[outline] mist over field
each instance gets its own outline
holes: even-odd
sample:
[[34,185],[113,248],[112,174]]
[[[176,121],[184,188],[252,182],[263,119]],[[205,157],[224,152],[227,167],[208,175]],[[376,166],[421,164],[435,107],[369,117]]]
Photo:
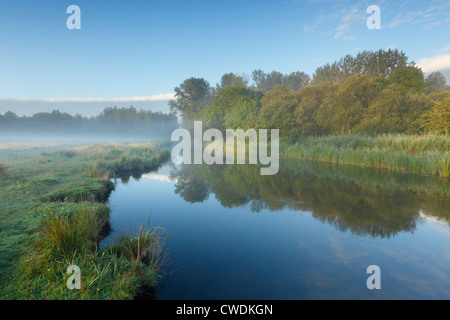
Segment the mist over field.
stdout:
[[0,115],[0,141],[71,141],[78,140],[90,142],[157,140],[169,140],[171,134],[178,126],[178,121],[175,115],[166,113],[149,111],[132,107],[124,108],[106,108],[100,113],[95,116],[88,117],[78,114],[74,115],[56,110],[49,112],[41,112],[35,113],[31,116],[20,116],[10,110]]
[[131,101],[111,102],[107,101],[103,102],[46,102],[42,100],[24,99],[25,100],[13,99],[0,99],[0,114],[3,114],[10,110],[20,116],[31,116],[36,113],[41,112],[52,112],[54,109],[74,115],[79,114],[87,117],[96,116],[106,108],[116,106],[119,108],[125,108],[133,106],[137,109],[141,109],[150,110],[154,112],[158,112],[168,113],[169,111],[168,100],[152,101]]

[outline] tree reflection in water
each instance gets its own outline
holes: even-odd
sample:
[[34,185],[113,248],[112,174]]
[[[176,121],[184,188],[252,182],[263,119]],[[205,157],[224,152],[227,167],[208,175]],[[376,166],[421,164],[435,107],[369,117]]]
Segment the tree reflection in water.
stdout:
[[338,167],[316,163],[283,161],[279,173],[274,176],[261,176],[258,166],[246,165],[209,166],[205,165],[183,165],[173,170],[170,178],[176,182],[175,193],[180,195],[188,203],[204,202],[212,192],[222,206],[230,208],[248,205],[253,212],[258,212],[264,209],[275,211],[286,209],[312,212],[313,217],[342,231],[348,230],[357,235],[369,235],[382,238],[395,236],[398,232],[413,232],[418,221],[422,218],[420,211],[450,223],[450,196],[447,182],[434,177],[423,176],[401,173],[388,173],[378,170],[364,169],[357,167]]

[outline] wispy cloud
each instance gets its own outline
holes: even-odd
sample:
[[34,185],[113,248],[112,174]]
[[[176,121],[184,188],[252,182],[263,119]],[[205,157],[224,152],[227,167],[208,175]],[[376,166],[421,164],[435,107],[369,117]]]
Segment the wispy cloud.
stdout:
[[338,39],[341,38],[349,40],[353,40],[355,37],[347,34],[352,30],[354,25],[363,25],[367,18],[364,10],[363,12],[359,6],[354,6],[349,9],[345,10],[345,9],[341,11],[340,24],[336,27],[335,32],[334,39]]
[[28,101],[40,102],[53,103],[62,103],[66,102],[75,103],[103,102],[112,102],[110,103],[119,102],[135,102],[158,101],[162,101],[174,99],[174,93],[169,93],[167,94],[163,94],[148,96],[119,97],[117,98],[45,98],[41,99],[29,98],[10,98],[0,97],[0,100]]
[[382,25],[382,29],[391,29],[403,26],[421,26],[424,30],[428,31],[442,25],[450,22],[450,1],[435,1],[430,4],[421,5],[418,9],[417,5],[412,6],[412,1],[408,0],[390,1],[381,0],[375,1],[360,1],[356,3],[345,1],[309,0],[311,4],[319,3],[326,4],[328,8],[320,13],[317,19],[312,23],[304,25],[304,32],[331,36],[335,39],[341,39],[350,40],[355,39],[355,35],[366,28],[366,22],[369,15],[367,11],[368,6],[372,4],[378,5],[381,9]]
[[439,52],[445,52],[450,51],[450,45],[444,48],[439,50]]
[[314,23],[304,25],[304,33],[314,33],[331,36],[335,39],[349,40],[353,40],[357,37],[352,33],[358,28],[361,29],[366,27],[367,14],[366,11],[368,6],[364,1],[356,4],[351,4],[345,1],[318,1],[310,0],[311,3],[315,3],[319,2],[324,3],[328,3],[329,7],[327,12],[322,12],[318,17]]
[[424,58],[420,60],[416,63],[425,73],[429,73],[437,71],[441,71],[450,70],[450,54],[446,55],[441,55],[429,58]]
[[402,1],[398,3],[401,5],[397,8],[393,7],[390,8],[391,11],[396,10],[398,13],[392,20],[388,26],[388,28],[394,28],[405,25],[422,25],[425,30],[430,30],[442,24],[450,21],[448,18],[450,14],[450,2],[444,2],[437,4],[432,5],[422,10],[408,10],[409,6],[409,1]]

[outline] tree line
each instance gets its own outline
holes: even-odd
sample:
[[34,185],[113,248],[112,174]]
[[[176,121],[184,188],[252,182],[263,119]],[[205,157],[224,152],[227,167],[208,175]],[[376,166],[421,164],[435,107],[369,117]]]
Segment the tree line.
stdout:
[[165,114],[161,112],[155,112],[144,110],[138,110],[132,106],[127,108],[109,107],[104,109],[99,115],[91,117],[85,117],[78,114],[73,116],[67,113],[58,111],[36,113],[32,116],[18,116],[14,113],[9,111],[4,114],[0,114],[0,132],[4,133],[27,134],[52,134],[59,133],[63,134],[108,135],[132,135],[143,136],[156,135],[165,137],[170,136],[171,132],[178,127],[178,120],[174,114]]
[[172,112],[182,117],[183,126],[191,128],[193,120],[202,120],[205,127],[222,129],[253,128],[280,129],[280,136],[294,141],[301,136],[337,135],[354,133],[371,134],[397,133],[414,134],[430,133],[445,134],[450,133],[450,91],[442,72],[435,72],[425,77],[423,71],[402,52],[395,50],[364,51],[354,56],[349,55],[333,63],[317,68],[312,78],[303,72],[294,72],[286,75],[276,71],[266,73],[259,69],[252,72],[252,83],[248,76],[230,73],[224,75],[220,83],[213,87],[204,78],[190,78],[174,89],[176,99],[169,102]]

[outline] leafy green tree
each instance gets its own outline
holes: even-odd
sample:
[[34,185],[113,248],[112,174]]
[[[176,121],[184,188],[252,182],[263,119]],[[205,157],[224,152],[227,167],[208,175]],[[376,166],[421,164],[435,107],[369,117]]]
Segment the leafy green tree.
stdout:
[[289,90],[297,91],[310,83],[310,76],[303,72],[292,72],[291,74],[285,75],[277,71],[273,71],[270,73],[265,73],[261,70],[256,70],[252,72],[252,77],[256,90],[266,92],[273,90],[277,86],[281,85],[285,85]]
[[229,87],[239,86],[243,86],[247,88],[249,80],[247,76],[243,75],[243,76],[233,73],[227,73],[227,74],[222,75],[220,84],[217,85],[217,90],[225,89]]
[[449,97],[450,97],[450,88],[447,88],[447,90],[435,91],[434,91],[429,94],[428,95],[429,99],[435,102],[436,103],[441,101]]
[[309,75],[303,72],[292,72],[292,73],[286,76],[284,76],[283,83],[286,87],[288,89],[293,91],[297,91],[306,86],[309,85],[310,81],[311,80]]
[[195,78],[191,77],[183,82],[180,86],[175,88],[175,94],[176,100],[172,100],[169,102],[170,108],[172,112],[181,116],[184,125],[191,129],[193,119],[198,117],[203,109],[210,105],[212,97],[212,90],[209,83],[203,78]]
[[450,97],[448,97],[443,100],[437,103],[429,112],[425,113],[422,117],[422,127],[426,132],[438,134],[450,134]]
[[296,120],[296,130],[298,134],[304,136],[325,134],[324,133],[317,122],[319,108],[327,97],[337,90],[338,86],[334,85],[330,82],[325,82],[315,86],[307,86],[299,90],[297,94],[300,99],[300,104],[296,109],[294,113]]
[[325,130],[333,134],[344,134],[351,133],[362,120],[364,111],[368,108],[371,101],[376,97],[377,93],[376,87],[368,76],[353,76],[345,81],[338,89],[335,93],[328,95],[321,106],[318,111],[318,119],[320,123]]
[[[264,95],[263,93],[254,91],[243,87],[234,87],[231,93],[231,99],[233,100],[228,107],[224,117],[225,120],[224,125],[226,129],[236,129],[240,128],[245,130],[250,128],[254,128],[258,127],[258,116],[261,106],[261,100]],[[220,101],[217,102],[224,107],[224,100]]]
[[399,68],[410,66],[414,66],[414,62],[409,62],[409,59],[404,52],[397,49],[393,49],[383,50],[381,49],[375,52],[367,51],[363,52],[356,57],[359,67],[358,65],[359,70],[362,70],[362,73],[372,78],[380,76],[387,78],[389,78],[392,72]]
[[261,70],[256,70],[252,72],[252,78],[254,82],[256,89],[260,91],[266,92],[271,90],[276,86],[283,84],[283,80],[284,76],[283,74],[277,71],[271,71],[273,72],[267,74],[265,73]]
[[299,106],[301,100],[299,95],[297,95],[294,91],[287,89],[284,85],[280,85],[273,90],[269,92],[262,98],[261,103],[260,117],[258,120],[258,124],[260,128],[273,129],[280,129],[280,137],[288,137],[290,132],[296,127],[296,120],[294,116],[295,111]]
[[395,69],[407,66],[414,66],[413,63],[408,62],[408,58],[405,53],[396,49],[380,50],[375,52],[371,51],[365,51],[358,53],[355,57],[348,55],[333,63],[317,68],[313,76],[312,84],[315,85],[325,82],[340,83],[353,76],[358,75],[365,75],[371,78],[381,77],[388,78]]
[[441,72],[438,71],[431,73],[426,79],[427,92],[432,92],[437,91],[444,90],[447,88],[445,76],[441,73]]
[[201,114],[201,118],[205,127],[212,128],[216,128],[223,131],[226,129],[247,128],[255,127],[257,123],[257,117],[260,107],[260,101],[264,94],[261,92],[257,92],[243,86],[238,85],[219,90],[212,101],[212,106],[204,109]]
[[420,94],[408,93],[405,97],[404,101],[405,105],[405,113],[403,114],[403,118],[405,129],[404,133],[409,134],[421,134],[423,131],[421,126],[422,124],[421,118],[423,114],[424,114],[431,110],[434,104],[432,100],[428,95],[424,94]]
[[424,93],[426,89],[426,84],[424,79],[424,75],[422,70],[416,67],[412,66],[408,66],[404,67],[398,68],[392,72],[388,80],[390,86],[397,92],[401,94],[412,93]]
[[393,133],[400,133],[405,132],[406,126],[403,117],[407,110],[404,96],[398,94],[393,88],[389,87],[382,91],[371,104],[369,108],[365,112],[363,121],[358,125],[355,131],[372,134]]
[[332,64],[327,64],[321,67],[317,68],[313,76],[312,85],[317,85],[324,82],[339,83],[343,82],[345,79],[345,77],[337,62],[336,62]]

